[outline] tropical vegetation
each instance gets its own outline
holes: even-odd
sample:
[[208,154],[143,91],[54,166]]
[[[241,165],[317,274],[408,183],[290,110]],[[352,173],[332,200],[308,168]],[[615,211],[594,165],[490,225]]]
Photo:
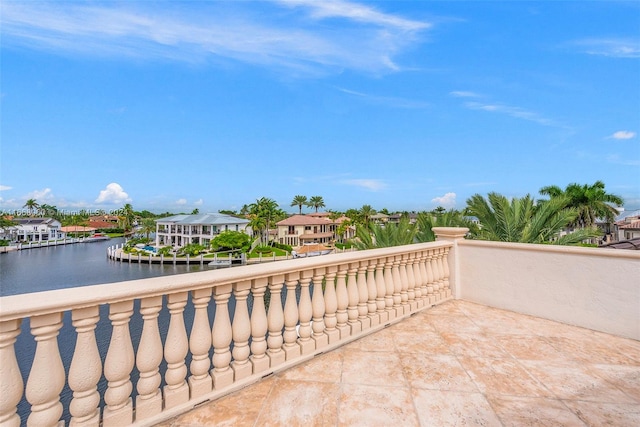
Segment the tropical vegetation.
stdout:
[[624,202],[620,196],[606,192],[605,185],[602,181],[596,181],[593,185],[572,183],[566,186],[564,190],[555,185],[543,187],[540,191],[540,194],[550,196],[551,198],[566,197],[568,200],[568,206],[576,209],[578,213],[574,220],[568,226],[578,228],[587,228],[595,225],[597,219],[602,219],[607,223],[613,222],[618,213],[613,205],[622,206]]
[[521,198],[515,197],[510,200],[501,194],[493,192],[488,194],[487,198],[477,194],[468,199],[466,212],[478,218],[481,225],[470,237],[475,239],[508,242],[531,243],[549,243],[563,245],[577,244],[591,238],[598,237],[601,233],[594,227],[583,228],[563,233],[567,228],[579,215],[579,209],[569,206],[570,200],[566,197],[556,196],[543,203],[536,204],[533,198],[529,194]]

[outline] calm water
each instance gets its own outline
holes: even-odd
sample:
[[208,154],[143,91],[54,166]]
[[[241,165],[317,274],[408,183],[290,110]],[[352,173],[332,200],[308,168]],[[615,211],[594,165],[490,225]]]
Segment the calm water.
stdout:
[[[72,244],[61,246],[30,249],[0,254],[0,295],[3,296],[106,283],[207,270],[208,265],[155,265],[120,262],[107,259],[106,253],[107,247],[122,243],[124,239],[112,239],[108,241]],[[35,342],[30,332],[29,319],[25,319],[22,324],[21,333],[15,345],[19,365],[26,385],[35,350]],[[70,313],[65,313],[62,328],[58,337],[60,352],[65,368],[68,372],[75,346],[76,336],[71,323]],[[111,334],[111,329],[108,317],[108,306],[103,306],[100,311],[101,317],[96,329],[96,336],[103,363],[106,355]],[[137,300],[130,324],[130,329],[135,351],[141,334],[142,322],[139,312]],[[67,384],[61,394],[61,399],[66,408],[62,418],[68,423],[69,418],[68,407],[72,394]],[[18,410],[24,427],[30,410],[30,404],[24,399],[19,404]],[[158,319],[164,342],[169,316],[165,306]],[[193,318],[193,308],[190,303],[185,310],[186,330],[190,330]],[[98,386],[102,396],[106,388],[106,380],[103,376]],[[139,374],[135,368],[131,375],[134,382]],[[166,369],[166,362],[160,366],[163,373]],[[212,310],[210,321],[214,318]],[[187,366],[190,360],[188,356]]]
[[155,265],[120,262],[107,259],[106,252],[108,247],[123,243],[123,239],[119,238],[105,241],[30,249],[0,254],[0,296],[98,284],[199,271],[208,269],[206,262],[203,268],[199,264],[193,265]]

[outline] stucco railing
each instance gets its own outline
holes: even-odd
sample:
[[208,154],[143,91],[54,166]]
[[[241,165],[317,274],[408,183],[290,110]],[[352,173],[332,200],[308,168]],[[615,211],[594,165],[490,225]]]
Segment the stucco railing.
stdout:
[[[0,298],[0,426],[17,426],[25,422],[30,426],[97,426],[152,425],[256,381],[269,374],[298,363],[403,319],[418,311],[451,297],[449,264],[455,260],[454,242],[439,242],[347,253],[187,274],[5,297]],[[16,340],[29,340],[31,351],[17,351]],[[58,344],[63,342],[71,342],[67,348]]]

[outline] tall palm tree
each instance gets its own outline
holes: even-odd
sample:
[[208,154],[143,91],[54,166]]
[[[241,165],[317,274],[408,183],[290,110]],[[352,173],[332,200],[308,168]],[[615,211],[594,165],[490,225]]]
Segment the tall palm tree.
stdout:
[[119,217],[119,221],[122,228],[124,229],[125,233],[131,230],[132,227],[135,220],[135,214],[131,204],[126,203],[121,210],[121,214]]
[[319,208],[324,207],[325,207],[325,203],[322,196],[312,196],[309,200],[307,204],[308,207],[312,207],[315,208],[315,212],[317,213]]
[[564,196],[569,198],[569,206],[576,208],[578,211],[578,215],[571,225],[573,227],[583,228],[593,226],[598,218],[603,218],[609,223],[613,222],[618,212],[612,204],[620,206],[625,202],[620,196],[605,192],[605,184],[598,180],[593,185],[572,183],[563,190],[559,187],[554,185],[541,188],[539,192],[543,195],[547,195],[551,198]]
[[308,201],[307,197],[303,195],[296,195],[293,199],[290,206],[298,206],[299,208],[299,214],[302,214],[302,207],[307,205],[307,201]]
[[374,209],[369,205],[363,205],[359,211],[360,216],[363,220],[365,226],[368,226],[371,216],[375,215],[376,213],[375,209]]
[[35,211],[41,206],[37,203],[36,199],[28,199],[24,205],[23,204],[23,208],[27,208],[29,217],[30,216],[32,216],[34,211]]
[[146,236],[147,241],[151,240],[150,239],[150,234],[155,232],[156,230],[156,224],[155,220],[150,218],[145,218],[147,219],[142,220],[141,228],[141,232],[145,234]]
[[482,195],[476,194],[467,200],[467,213],[477,217],[480,222],[480,230],[472,236],[481,240],[528,243],[550,243],[564,245],[576,244],[588,239],[599,236],[600,232],[594,228],[585,228],[560,236],[560,232],[578,216],[578,210],[568,206],[569,200],[564,197],[555,197],[544,203],[536,205],[530,194],[522,198],[514,198],[509,200],[504,196],[493,192],[488,194],[487,200]]
[[271,223],[285,217],[286,215],[279,207],[276,201],[269,198],[263,197],[256,200],[256,202],[249,205],[249,214],[264,220],[264,226],[263,230],[266,230],[266,240],[264,240],[264,233],[261,233],[261,240],[268,242],[268,232],[269,232]]

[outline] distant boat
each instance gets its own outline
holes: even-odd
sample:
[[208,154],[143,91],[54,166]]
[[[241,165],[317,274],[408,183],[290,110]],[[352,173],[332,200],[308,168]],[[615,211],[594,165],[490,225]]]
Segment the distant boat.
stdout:
[[86,237],[84,238],[84,242],[91,242],[108,240],[111,238],[107,235],[102,233],[96,233],[91,236]]
[[335,249],[329,248],[319,243],[312,243],[308,244],[305,244],[297,249],[292,251],[293,258],[300,258],[316,256],[325,255],[330,253]]

